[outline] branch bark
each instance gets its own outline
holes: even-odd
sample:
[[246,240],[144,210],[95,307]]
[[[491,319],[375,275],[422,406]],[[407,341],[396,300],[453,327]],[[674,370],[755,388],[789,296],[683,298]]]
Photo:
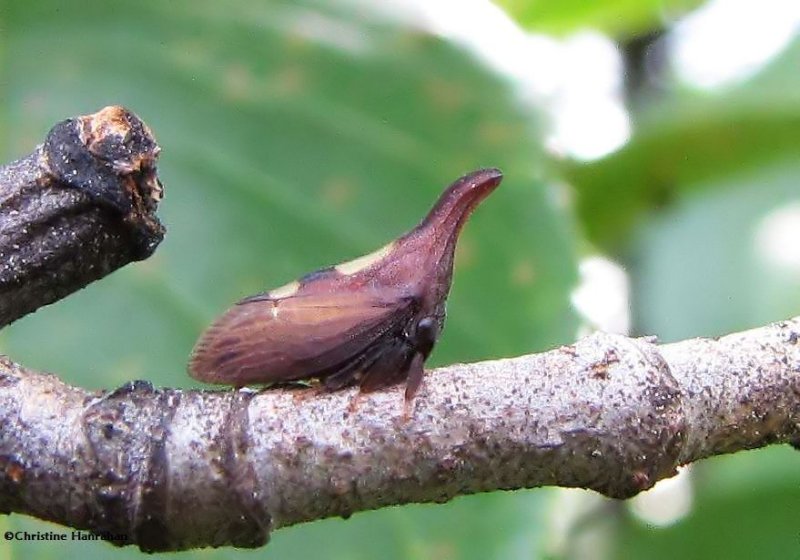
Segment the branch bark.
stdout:
[[154,214],[163,190],[157,177],[155,164],[159,149],[150,131],[135,115],[120,107],[111,106],[93,114],[65,120],[52,128],[45,141],[27,157],[0,168],[0,327],[77,290],[128,263],[148,257],[163,238],[164,229]]
[[[589,488],[615,498],[627,498],[674,474],[677,466],[715,455],[800,439],[800,317],[783,322],[717,339],[698,339],[660,346],[654,340],[599,334],[545,353],[429,371],[409,418],[404,414],[402,387],[375,393],[354,402],[353,390],[321,395],[312,390],[210,391],[155,389],[147,382],[135,381],[113,391],[91,392],[64,384],[57,377],[28,370],[7,359],[0,359],[0,513],[20,512],[110,537],[117,544],[136,544],[146,551],[179,550],[205,546],[263,546],[272,530],[307,521],[409,502],[443,502],[461,494],[549,485]],[[143,123],[120,108],[62,122],[34,154],[0,171],[0,322],[8,322],[152,251],[164,232],[153,213],[161,190],[154,168],[158,148]]]
[[444,502],[460,494],[548,485],[589,488],[615,498],[627,498],[674,474],[676,467],[704,457],[800,439],[800,317],[716,340],[698,339],[660,346],[651,341],[600,333],[553,351],[511,359],[453,366],[428,372],[410,418],[404,417],[402,388],[371,394],[352,406],[353,391],[317,395],[313,390],[199,391],[154,388],[146,382],[134,382],[111,392],[91,393],[5,361],[0,366],[0,510],[20,512],[119,538],[146,551],[179,550],[204,546],[256,547],[266,543],[271,530],[307,521],[409,502]]

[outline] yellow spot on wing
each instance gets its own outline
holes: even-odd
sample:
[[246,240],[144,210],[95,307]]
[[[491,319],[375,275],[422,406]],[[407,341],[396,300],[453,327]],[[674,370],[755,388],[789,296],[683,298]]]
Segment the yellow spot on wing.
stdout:
[[295,294],[298,290],[300,286],[298,281],[294,281],[275,289],[269,291],[269,297],[275,299],[280,299],[290,297]]
[[334,267],[336,271],[344,275],[350,275],[358,272],[368,267],[386,257],[392,250],[394,246],[394,242],[392,242],[374,252],[344,263],[339,264]]

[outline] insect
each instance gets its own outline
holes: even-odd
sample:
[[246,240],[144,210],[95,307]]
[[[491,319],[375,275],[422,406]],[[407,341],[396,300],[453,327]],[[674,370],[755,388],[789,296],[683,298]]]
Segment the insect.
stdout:
[[191,376],[201,381],[238,386],[319,379],[324,389],[335,390],[359,384],[360,392],[369,392],[406,381],[405,400],[410,403],[421,384],[424,364],[444,326],[446,300],[451,285],[454,253],[458,236],[469,215],[500,183],[503,175],[498,169],[483,169],[463,176],[448,187],[422,222],[403,236],[368,255],[331,267],[320,269],[284,286],[241,300],[214,322],[200,337],[191,356],[188,369]]

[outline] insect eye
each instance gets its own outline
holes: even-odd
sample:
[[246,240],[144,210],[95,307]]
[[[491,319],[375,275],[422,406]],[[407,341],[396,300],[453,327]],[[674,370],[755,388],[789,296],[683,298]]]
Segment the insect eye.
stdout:
[[425,317],[418,322],[416,328],[416,337],[420,340],[436,340],[438,328],[436,321],[430,317]]

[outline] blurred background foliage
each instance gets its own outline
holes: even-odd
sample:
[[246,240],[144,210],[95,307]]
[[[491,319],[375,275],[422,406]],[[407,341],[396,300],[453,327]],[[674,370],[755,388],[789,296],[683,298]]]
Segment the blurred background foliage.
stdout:
[[[443,187],[463,173],[485,165],[501,167],[507,179],[467,226],[459,248],[447,330],[429,364],[433,365],[534,352],[574,340],[582,317],[571,302],[582,258],[599,254],[624,266],[629,284],[633,334],[656,334],[667,341],[746,328],[800,313],[800,193],[800,44],[796,34],[748,74],[708,88],[680,77],[672,50],[686,19],[711,6],[741,1],[648,0],[543,1],[503,0],[506,14],[484,0],[464,2],[278,1],[77,2],[7,0],[0,9],[0,160],[9,161],[28,153],[57,120],[123,103],[150,124],[163,149],[159,170],[167,191],[160,213],[169,233],[152,259],[131,266],[1,331],[0,350],[31,367],[56,372],[69,382],[92,388],[110,388],[137,377],[165,386],[195,387],[183,370],[194,339],[215,315],[244,295],[282,284],[310,270],[358,256],[401,234],[422,217]],[[549,489],[470,496],[446,504],[391,508],[277,531],[265,551],[223,550],[181,553],[184,557],[349,558],[454,558],[623,557],[794,556],[800,544],[796,505],[800,499],[800,453],[779,447],[701,462],[676,490],[663,490],[648,509],[598,499],[586,492]],[[547,87],[543,61],[563,70],[574,38],[588,35],[618,58],[618,83],[608,94],[622,109],[617,144],[581,157],[555,135],[568,85]],[[136,550],[113,550],[105,543],[0,543],[0,558],[138,557]],[[16,514],[0,519],[0,529],[62,530]],[[609,128],[600,109],[578,119],[584,139]],[[766,0],[754,9],[761,16],[794,3]],[[595,64],[579,54],[576,75],[594,77]],[[490,46],[518,42],[504,56]],[[578,88],[591,94],[598,79]],[[546,48],[522,53],[531,42]]]

